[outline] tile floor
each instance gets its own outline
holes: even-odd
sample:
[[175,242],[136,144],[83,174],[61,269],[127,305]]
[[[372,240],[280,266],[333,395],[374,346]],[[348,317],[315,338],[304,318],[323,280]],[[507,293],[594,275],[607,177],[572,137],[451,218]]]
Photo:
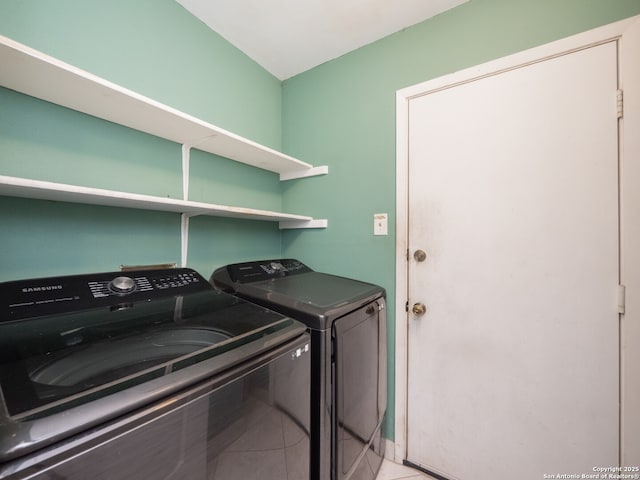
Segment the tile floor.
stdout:
[[433,478],[417,470],[401,465],[397,464],[385,459],[382,464],[376,480],[432,480]]

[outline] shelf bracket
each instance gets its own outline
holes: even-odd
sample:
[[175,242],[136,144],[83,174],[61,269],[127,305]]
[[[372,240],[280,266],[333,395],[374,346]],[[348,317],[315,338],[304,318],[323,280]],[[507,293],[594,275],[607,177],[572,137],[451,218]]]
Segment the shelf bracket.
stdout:
[[181,267],[184,268],[187,266],[188,246],[189,219],[190,215],[186,213],[182,213],[181,216]]
[[181,216],[181,267],[187,267],[188,253],[189,219],[200,214],[194,213],[182,213]]
[[182,165],[183,187],[183,200],[188,200],[189,188],[189,175],[190,153],[191,145],[183,144],[182,147]]
[[280,173],[280,181],[284,181],[289,180],[309,177],[314,176],[324,175],[328,174],[328,166],[319,166],[308,169],[291,172],[285,173]]
[[311,229],[328,228],[328,219],[312,219],[314,220],[288,221],[279,221],[279,230],[288,229]]
[[190,152],[192,148],[197,148],[197,145],[211,138],[216,136],[215,134],[213,135],[209,135],[192,142],[182,144],[182,164],[183,186],[183,200],[187,201],[189,196],[189,182]]

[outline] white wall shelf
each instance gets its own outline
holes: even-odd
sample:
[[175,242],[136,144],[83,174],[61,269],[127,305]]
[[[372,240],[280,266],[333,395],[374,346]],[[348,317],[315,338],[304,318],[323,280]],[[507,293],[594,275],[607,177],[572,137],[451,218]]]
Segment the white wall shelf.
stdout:
[[328,166],[316,167],[237,135],[101,78],[5,37],[0,35],[0,85],[7,88],[84,113],[201,150],[228,158],[243,163],[280,174],[281,181],[328,173]]
[[329,221],[315,219],[311,217],[247,208],[188,201],[190,148],[194,148],[279,174],[281,181],[327,174],[328,166],[316,167],[242,137],[63,62],[6,37],[0,35],[0,86],[146,133],[182,144],[183,199],[177,199],[144,195],[0,175],[0,195],[67,202],[181,213],[182,265],[186,266],[187,259],[189,218],[198,215],[218,216],[277,222],[280,229],[326,228]]
[[279,222],[279,229],[327,228],[329,222],[324,219],[314,219],[308,216],[282,213],[255,209],[214,204],[116,191],[0,175],[0,196],[6,196],[85,204],[181,213],[181,265],[186,267],[187,261],[189,221],[190,217],[201,215],[225,217],[264,221]]
[[315,220],[311,217],[242,207],[236,207],[183,200],[165,197],[160,197],[65,184],[0,175],[0,195],[55,201],[139,209],[171,212],[185,214],[189,216],[203,215],[228,217],[255,220],[285,222],[284,228],[289,228],[290,222],[296,222],[297,228],[305,228],[307,224],[314,224],[314,228],[320,228],[326,225],[326,220]]

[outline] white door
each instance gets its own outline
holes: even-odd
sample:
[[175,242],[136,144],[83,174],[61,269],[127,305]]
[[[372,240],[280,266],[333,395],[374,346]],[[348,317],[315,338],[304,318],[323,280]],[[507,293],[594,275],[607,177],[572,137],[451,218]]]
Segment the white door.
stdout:
[[[619,317],[615,298],[619,276],[618,245],[617,54],[615,41],[430,93],[409,101],[409,283],[407,460],[448,478],[466,480],[541,479],[562,474],[594,474],[593,468],[619,464]],[[411,313],[413,303],[425,303],[427,310],[422,317]],[[420,248],[428,254],[424,262],[415,261],[412,253]]]

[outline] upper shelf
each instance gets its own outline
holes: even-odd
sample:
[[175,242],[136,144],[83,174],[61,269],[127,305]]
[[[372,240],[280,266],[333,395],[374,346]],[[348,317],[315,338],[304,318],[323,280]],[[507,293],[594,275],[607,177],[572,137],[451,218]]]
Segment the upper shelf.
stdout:
[[324,174],[328,173],[328,166],[316,167],[232,133],[70,65],[3,36],[0,36],[0,85],[13,90],[150,134],[259,168],[281,174],[279,179],[284,180]]

